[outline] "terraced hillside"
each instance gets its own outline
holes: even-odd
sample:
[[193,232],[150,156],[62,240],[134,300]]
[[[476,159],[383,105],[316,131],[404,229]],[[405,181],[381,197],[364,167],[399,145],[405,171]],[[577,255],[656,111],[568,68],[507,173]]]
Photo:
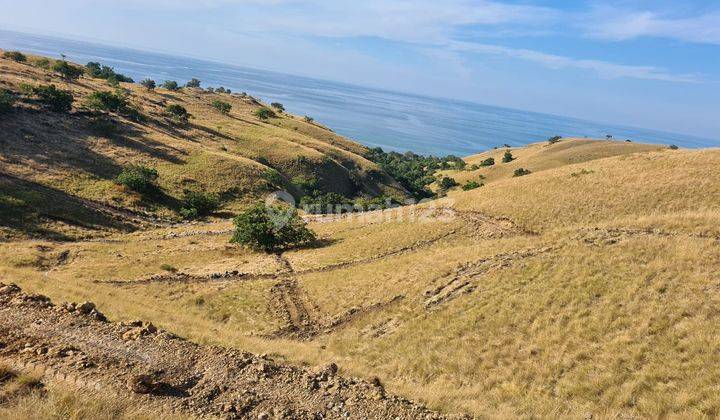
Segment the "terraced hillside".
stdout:
[[[138,84],[110,81],[85,75],[73,81],[53,70],[56,60],[29,56],[23,63],[0,57],[0,92],[15,99],[15,105],[0,116],[0,236],[7,237],[51,236],[61,239],[96,237],[109,232],[130,231],[177,221],[186,191],[199,191],[216,195],[222,203],[222,210],[232,213],[278,188],[288,190],[298,198],[311,191],[334,192],[349,198],[387,196],[403,200],[407,195],[404,189],[373,163],[363,157],[367,149],[310,120],[275,110],[270,118],[257,114],[260,109],[272,109],[248,95],[190,88],[173,91],[160,87],[150,90]],[[130,165],[141,165],[157,171],[157,189],[150,194],[142,194],[117,184],[117,176]],[[51,85],[74,96],[74,102],[69,109],[54,109],[50,92],[37,90]],[[183,109],[190,114],[189,120],[177,113]]]
[[[554,144],[539,144],[513,150],[514,162],[502,164],[503,150],[489,152],[500,157],[494,167],[447,173],[456,178],[485,176],[485,185],[469,191],[451,189],[445,198],[417,206],[342,216],[306,216],[323,245],[267,255],[228,244],[233,226],[227,221],[150,227],[131,233],[114,233],[99,239],[74,241],[20,240],[0,244],[0,278],[59,301],[93,301],[114,322],[142,319],[201,344],[214,344],[264,354],[280,362],[310,366],[337,363],[343,376],[378,377],[388,391],[419,401],[438,411],[488,417],[530,416],[611,417],[713,417],[720,414],[720,352],[720,190],[720,150],[685,150],[623,142],[564,139]],[[530,175],[513,177],[515,168],[531,169]]]

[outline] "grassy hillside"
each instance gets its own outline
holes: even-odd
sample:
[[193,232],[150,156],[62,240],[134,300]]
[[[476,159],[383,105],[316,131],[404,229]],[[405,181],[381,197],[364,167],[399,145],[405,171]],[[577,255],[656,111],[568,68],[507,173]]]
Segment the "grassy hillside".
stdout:
[[[185,191],[202,191],[219,196],[225,211],[233,212],[272,191],[286,189],[298,197],[313,191],[338,193],[350,199],[361,197],[391,196],[401,200],[407,196],[407,192],[376,165],[363,157],[367,149],[311,121],[276,110],[274,118],[259,118],[256,111],[269,107],[244,94],[211,92],[196,87],[172,91],[159,87],[149,90],[138,84],[113,82],[86,74],[76,80],[68,80],[52,69],[56,61],[30,55],[23,63],[0,57],[0,90],[16,102],[0,116],[0,210],[0,234],[4,237],[49,236],[61,239],[92,236],[115,231],[127,231],[158,224],[162,220],[177,220]],[[128,165],[141,165],[158,171],[158,189],[152,194],[140,194],[118,184],[115,179]],[[51,85],[71,93],[75,100],[69,110],[59,112],[51,109],[33,89]],[[119,109],[94,109],[88,102],[99,93],[121,96],[126,103]],[[182,106],[191,116],[187,122],[168,113],[168,106]],[[226,103],[231,107],[227,114],[216,108],[217,103]]]
[[[299,364],[338,363],[343,373],[368,378],[377,375],[390,391],[425,401],[431,408],[486,417],[532,416],[713,417],[720,414],[720,354],[715,350],[720,343],[720,150],[671,150],[667,147],[623,142],[564,139],[557,144],[536,144],[513,150],[514,162],[502,164],[503,149],[468,158],[470,166],[493,155],[497,162],[493,167],[446,173],[460,181],[485,175],[485,186],[469,191],[453,188],[445,198],[419,206],[344,217],[315,217],[310,224],[324,246],[269,255],[228,244],[232,226],[227,221],[145,228],[132,234],[115,233],[99,241],[58,242],[26,240],[0,244],[0,277],[58,300],[93,300],[113,320],[144,319],[198,342],[233,346]],[[273,123],[245,128],[271,130],[278,137],[300,135],[289,126],[298,123],[304,141],[323,141],[311,136],[319,128],[285,116]],[[202,158],[184,158],[184,165],[203,167]],[[199,114],[199,106],[183,93],[188,108]],[[515,168],[531,169],[529,176],[513,177]],[[242,159],[231,152],[217,153],[229,159]],[[347,153],[355,153],[347,146],[329,145]],[[87,214],[87,223],[100,223]]]

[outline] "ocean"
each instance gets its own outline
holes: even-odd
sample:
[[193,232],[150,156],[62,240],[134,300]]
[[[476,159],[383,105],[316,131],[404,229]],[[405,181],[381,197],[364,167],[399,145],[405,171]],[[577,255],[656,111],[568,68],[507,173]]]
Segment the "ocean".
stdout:
[[0,30],[0,48],[27,52],[57,58],[64,53],[69,60],[84,64],[90,61],[98,61],[137,80],[151,78],[158,81],[173,80],[183,83],[194,77],[200,79],[204,86],[225,87],[237,92],[245,92],[266,102],[281,102],[289,113],[310,116],[340,134],[371,147],[379,146],[386,150],[409,151],[424,154],[465,156],[505,144],[517,146],[548,139],[553,136],[603,138],[610,133],[616,139],[675,145],[692,148],[717,146],[720,141],[679,134],[594,122],[559,116],[504,108],[474,103],[395,92],[189,58],[108,46],[86,42]]

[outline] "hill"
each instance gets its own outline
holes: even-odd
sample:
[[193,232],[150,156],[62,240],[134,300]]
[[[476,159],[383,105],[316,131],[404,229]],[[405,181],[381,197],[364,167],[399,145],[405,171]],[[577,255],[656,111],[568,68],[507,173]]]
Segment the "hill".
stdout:
[[[275,363],[309,367],[337,362],[340,376],[377,377],[387,391],[418,401],[443,414],[458,413],[484,417],[714,417],[720,414],[717,386],[720,371],[720,253],[720,150],[673,150],[668,147],[625,142],[564,139],[512,149],[514,161],[502,164],[503,148],[468,158],[466,169],[442,172],[463,181],[483,178],[484,185],[468,191],[452,187],[445,197],[413,206],[357,214],[305,216],[320,239],[319,245],[270,255],[229,244],[233,226],[226,220],[144,227],[133,232],[109,231],[103,238],[69,241],[23,238],[0,244],[0,280],[18,283],[27,293],[41,293],[57,301],[93,301],[111,321],[131,323],[139,318],[200,345],[215,345],[263,354]],[[489,157],[496,157],[493,167],[471,168]],[[531,172],[513,176],[520,167]]]
[[[114,319],[147,319],[192,339],[268,353],[292,362],[315,364],[337,361],[346,373],[379,376],[392,391],[426,401],[435,408],[481,415],[577,415],[590,412],[606,415],[712,414],[719,401],[704,392],[715,379],[716,354],[705,351],[717,341],[715,285],[718,251],[718,151],[659,151],[634,153],[554,168],[500,181],[472,191],[452,193],[431,212],[412,207],[382,212],[382,217],[320,218],[311,225],[330,245],[322,248],[287,252],[279,258],[227,246],[230,225],[223,222],[146,231],[98,242],[56,243],[22,242],[5,245],[2,276],[60,299],[95,299]],[[163,266],[173,266],[179,274],[163,274]]]
[[[0,59],[0,89],[15,100],[15,105],[0,117],[0,195],[3,213],[0,228],[4,237],[51,236],[59,239],[101,236],[109,232],[130,231],[161,223],[177,222],[186,191],[199,191],[217,196],[225,212],[235,212],[268,193],[280,189],[290,191],[298,199],[307,194],[333,192],[347,198],[389,196],[401,201],[408,196],[407,192],[374,163],[367,160],[365,147],[339,136],[311,120],[294,116],[263,104],[245,93],[229,93],[224,89],[185,88],[175,91],[160,87],[150,90],[138,84],[117,81],[126,79],[110,70],[97,74],[71,62],[66,65],[89,73],[72,81],[53,68],[59,62],[41,57],[27,56],[20,63],[8,57]],[[123,168],[141,165],[157,172],[157,190],[143,194],[118,184],[117,179]],[[72,95],[74,102],[67,110],[53,110],[51,93],[37,90],[51,85]],[[270,110],[269,117],[259,116],[259,110]],[[172,114],[184,110],[190,117]]]

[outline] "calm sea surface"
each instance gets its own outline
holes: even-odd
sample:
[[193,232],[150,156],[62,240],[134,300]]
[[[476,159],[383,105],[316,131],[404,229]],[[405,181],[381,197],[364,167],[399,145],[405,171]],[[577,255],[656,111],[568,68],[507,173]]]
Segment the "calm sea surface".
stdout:
[[223,86],[239,92],[244,91],[267,102],[281,102],[292,114],[309,115],[339,133],[369,146],[380,146],[387,150],[408,151],[437,155],[454,154],[464,156],[507,143],[513,146],[544,140],[554,135],[600,137],[611,134],[616,138],[655,143],[674,144],[685,147],[705,147],[718,146],[719,141],[686,135],[586,121],[577,119],[444,99],[432,98],[381,90],[187,58],[113,47],[84,42],[4,31],[0,31],[0,48],[13,49],[53,57],[66,54],[69,60],[81,63],[97,61],[113,67],[119,72],[133,77],[136,81],[149,77],[158,81],[173,80],[184,82],[194,77],[200,79],[204,86]]

